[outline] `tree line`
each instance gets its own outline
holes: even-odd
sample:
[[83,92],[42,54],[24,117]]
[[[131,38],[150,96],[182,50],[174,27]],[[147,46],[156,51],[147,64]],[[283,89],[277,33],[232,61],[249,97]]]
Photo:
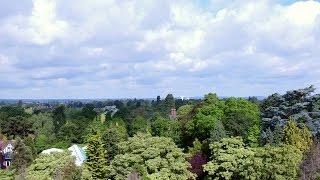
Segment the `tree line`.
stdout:
[[[132,176],[136,176],[145,179],[235,179],[313,179],[320,178],[319,170],[320,164],[319,158],[320,112],[320,95],[314,94],[315,88],[311,86],[307,88],[289,91],[283,95],[273,94],[261,101],[254,98],[219,98],[215,93],[209,93],[201,100],[187,100],[175,99],[171,93],[162,99],[158,96],[156,100],[119,100],[111,102],[120,110],[113,116],[97,113],[96,108],[102,107],[103,102],[97,103],[88,103],[78,107],[71,105],[58,105],[54,109],[45,111],[26,111],[27,107],[22,104],[0,107],[1,140],[16,139],[15,150],[11,171],[1,171],[2,176],[7,178],[22,177],[28,179],[126,179]],[[46,156],[39,153],[46,149],[54,147],[64,149],[75,143],[86,145],[87,161],[80,167],[76,167],[70,154],[66,153],[55,154]],[[172,108],[177,109],[177,118],[169,117]]]

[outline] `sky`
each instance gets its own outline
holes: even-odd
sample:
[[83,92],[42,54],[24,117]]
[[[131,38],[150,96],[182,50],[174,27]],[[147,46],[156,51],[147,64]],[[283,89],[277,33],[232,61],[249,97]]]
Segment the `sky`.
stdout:
[[270,0],[164,0],[75,0],[71,1],[59,0],[1,0],[0,13],[0,98],[128,98],[132,97],[143,98],[161,96],[171,93],[178,97],[202,96],[207,93],[214,92],[221,96],[266,96],[276,92],[283,93],[288,90],[306,87],[312,85],[320,89],[320,1]]

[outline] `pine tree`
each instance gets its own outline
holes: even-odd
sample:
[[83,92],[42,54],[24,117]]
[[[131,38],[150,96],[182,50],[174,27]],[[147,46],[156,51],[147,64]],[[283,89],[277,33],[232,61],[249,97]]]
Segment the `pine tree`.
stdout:
[[227,137],[227,136],[223,123],[219,120],[218,119],[213,130],[210,135],[210,141],[212,142],[219,141],[223,138]]
[[105,179],[107,176],[108,167],[107,162],[105,158],[106,157],[105,152],[105,148],[104,150],[103,144],[101,140],[101,136],[99,134],[97,135],[93,135],[93,136],[89,138],[88,142],[87,151],[86,149],[87,155],[87,160],[86,164],[88,168],[89,171],[92,172],[92,178],[97,179]]
[[66,122],[65,107],[63,105],[59,105],[61,106],[56,107],[53,112],[53,117],[54,133],[57,135],[58,134],[60,129]]
[[266,134],[265,141],[266,144],[272,144],[270,145],[274,144],[274,136],[272,135],[274,135],[271,129],[269,128],[267,128],[265,134]]
[[17,138],[14,148],[13,156],[13,160],[12,165],[13,163],[13,169],[17,170],[15,171],[17,175],[21,175],[24,174],[27,167],[27,166],[31,164],[33,159],[31,149],[26,146],[20,138]]
[[283,142],[284,134],[283,130],[278,123],[275,127],[274,131],[273,132],[274,144],[279,145]]

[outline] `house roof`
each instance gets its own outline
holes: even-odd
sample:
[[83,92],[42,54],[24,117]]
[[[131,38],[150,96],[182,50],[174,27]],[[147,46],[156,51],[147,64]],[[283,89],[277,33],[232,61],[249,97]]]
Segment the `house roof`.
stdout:
[[6,141],[1,140],[0,143],[0,151],[3,151],[10,143],[13,147],[14,145],[14,140],[10,140]]

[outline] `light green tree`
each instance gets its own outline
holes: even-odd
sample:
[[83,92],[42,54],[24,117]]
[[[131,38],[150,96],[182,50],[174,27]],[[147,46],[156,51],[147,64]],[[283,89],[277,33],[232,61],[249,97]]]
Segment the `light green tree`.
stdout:
[[120,153],[115,157],[111,164],[112,172],[115,179],[118,180],[126,179],[129,174],[133,172],[138,172],[143,178],[152,179],[170,179],[174,180],[189,179],[194,179],[195,177],[192,173],[187,170],[190,165],[186,160],[186,155],[182,151],[182,149],[178,148],[174,143],[171,138],[161,137],[152,137],[151,135],[139,133],[133,137],[129,138],[128,141],[125,141],[118,144]]
[[246,147],[241,137],[235,137],[233,138],[225,138],[218,142],[213,142],[210,146],[212,153],[211,161],[204,165],[204,170],[208,172],[208,179],[219,179],[234,180],[251,179],[249,180],[257,179],[262,180],[297,179],[299,174],[299,166],[303,158],[301,151],[293,146],[287,145],[276,147],[270,146],[254,148]]
[[292,120],[290,120],[284,129],[284,140],[286,144],[292,145],[296,147],[303,152],[304,152],[309,149],[313,142],[312,139],[312,135],[308,128],[304,125],[302,129],[298,127],[296,123]]
[[60,179],[72,180],[75,179],[80,179],[81,175],[81,169],[75,166],[74,162],[75,160],[73,156],[72,156],[68,153],[53,153],[51,154],[40,154],[36,160],[29,166],[27,170],[28,174],[26,179],[29,180],[36,180],[34,179],[40,180],[49,179],[47,180]]
[[105,160],[106,155],[106,151],[104,147],[102,142],[101,137],[99,134],[91,136],[86,144],[88,144],[87,147],[86,151],[87,157],[86,164],[85,164],[90,172],[92,173],[92,177],[95,179],[106,179],[108,175],[108,166],[106,158]]
[[180,119],[188,115],[191,111],[193,107],[192,105],[186,104],[188,105],[184,105],[180,107],[179,108],[177,111],[177,115],[178,119]]

